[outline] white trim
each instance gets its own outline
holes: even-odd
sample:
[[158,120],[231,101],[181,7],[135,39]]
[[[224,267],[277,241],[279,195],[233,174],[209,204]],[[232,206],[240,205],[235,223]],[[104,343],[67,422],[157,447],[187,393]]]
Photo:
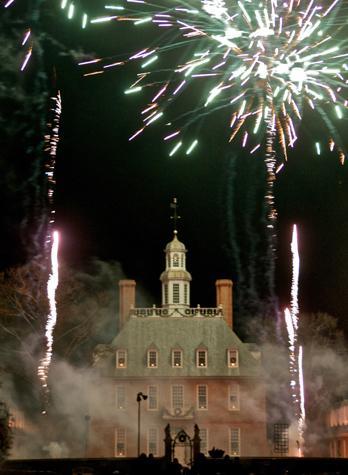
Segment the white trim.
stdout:
[[[147,434],[147,452],[148,454],[152,453],[154,456],[158,456],[159,454],[159,446],[158,427],[152,426],[153,427],[148,427]],[[155,450],[152,450],[150,447],[150,431],[155,431]]]
[[[152,348],[147,350],[147,367],[150,368],[158,368],[158,350]],[[156,360],[155,363],[150,363],[150,354],[153,353],[156,355],[155,360]]]
[[[240,427],[230,427],[229,430],[229,455],[232,456],[240,456],[241,452],[241,432]],[[236,431],[235,433],[239,434],[238,435],[238,451],[233,451],[232,448],[232,431]]]
[[[127,433],[126,428],[122,427],[116,427],[114,433],[114,451],[115,457],[126,457],[127,453]],[[118,452],[117,448],[119,441],[119,436],[121,435],[121,431],[123,431],[123,437],[121,437],[121,439],[123,438],[124,445],[124,449],[122,453]]]
[[[196,351],[196,367],[199,368],[207,368],[208,366],[208,353],[206,349],[202,348],[197,348]],[[200,360],[199,354],[200,352],[205,353],[205,365],[199,364],[199,358]]]
[[[238,349],[234,348],[230,348],[228,349],[227,350],[227,366],[230,368],[238,368],[239,366],[239,354]],[[232,358],[233,357],[236,359],[235,363],[231,362]]]
[[[116,350],[116,368],[123,369],[127,368],[127,350],[121,348]],[[122,360],[123,359],[124,359],[124,363],[120,364],[120,358],[121,360],[120,353],[124,353]]]
[[[239,411],[240,409],[240,384],[237,382],[231,382],[228,387],[228,409],[231,411]],[[236,401],[235,405],[232,404],[231,399],[232,395],[235,395],[236,399]],[[232,391],[232,388],[236,389],[234,390],[236,391]]]
[[[196,404],[197,410],[204,411],[204,410],[208,410],[208,385],[206,384],[197,384],[196,387]],[[200,387],[204,387],[205,389],[205,396],[204,394],[205,400],[205,406],[200,407],[199,402],[199,389]]]
[[[174,348],[171,350],[171,354],[172,358],[171,357],[172,367],[175,368],[183,368],[183,351],[180,349],[178,348]],[[176,365],[175,362],[175,358],[174,356],[175,352],[179,352],[180,354],[180,365]]]
[[[158,389],[158,385],[152,384],[154,385],[148,385],[147,390],[148,397],[147,402],[147,410],[151,411],[155,411],[158,410],[158,393],[159,393]],[[155,400],[156,404],[155,407],[151,408],[150,405],[151,397],[151,392],[150,388],[155,388]]]

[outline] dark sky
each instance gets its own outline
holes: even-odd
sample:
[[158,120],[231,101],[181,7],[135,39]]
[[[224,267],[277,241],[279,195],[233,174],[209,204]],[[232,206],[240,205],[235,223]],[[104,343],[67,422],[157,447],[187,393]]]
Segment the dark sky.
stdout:
[[[249,190],[262,179],[255,164],[242,164],[243,155],[237,144],[227,144],[227,125],[223,117],[208,121],[208,132],[203,133],[195,153],[188,158],[183,155],[169,158],[168,151],[161,140],[162,130],[155,125],[146,135],[129,144],[128,138],[138,127],[138,112],[143,105],[141,98],[125,96],[123,91],[129,86],[138,70],[128,68],[115,70],[103,75],[84,78],[70,53],[60,54],[50,45],[48,63],[55,66],[58,86],[62,91],[63,109],[60,143],[56,168],[57,186],[55,200],[58,226],[62,234],[61,256],[74,265],[81,266],[93,256],[106,260],[115,260],[121,263],[127,277],[136,279],[150,295],[153,303],[160,303],[160,287],[159,276],[164,267],[163,250],[172,235],[169,204],[174,196],[178,198],[180,209],[179,237],[188,247],[188,268],[193,277],[191,303],[212,306],[215,302],[214,280],[220,277],[232,278],[238,287],[239,278],[230,251],[230,236],[225,229],[233,225],[235,236],[244,227],[243,210],[250,206],[243,197],[242,189]],[[313,143],[324,131],[315,115],[309,114],[304,118],[300,139],[286,166],[278,176],[276,186],[276,202],[279,215],[276,290],[282,308],[289,303],[291,271],[290,241],[292,223],[299,224],[301,263],[300,292],[300,308],[306,311],[325,311],[339,317],[343,326],[348,306],[348,208],[347,165],[341,166],[335,153],[324,153],[319,157],[314,155]],[[50,34],[66,45],[66,51],[82,49],[90,53],[110,55],[127,53],[139,48],[139,37],[125,33],[125,25],[102,25],[84,32],[58,16],[55,22],[50,22]],[[240,160],[237,175],[231,182],[231,160]],[[260,224],[252,229],[256,241],[259,237]],[[232,204],[229,200],[234,188],[239,187]],[[238,241],[239,248],[243,248],[243,232]],[[247,249],[242,264],[247,267]],[[260,155],[253,160],[262,161]]]

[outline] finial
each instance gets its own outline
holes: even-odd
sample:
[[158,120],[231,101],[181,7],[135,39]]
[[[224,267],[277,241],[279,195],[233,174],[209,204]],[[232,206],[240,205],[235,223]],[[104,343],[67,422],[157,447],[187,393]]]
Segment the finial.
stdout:
[[174,235],[177,235],[177,223],[178,219],[181,219],[177,212],[178,208],[177,199],[178,198],[174,197],[172,202],[170,205],[170,206],[173,210],[173,216],[169,217],[174,220]]

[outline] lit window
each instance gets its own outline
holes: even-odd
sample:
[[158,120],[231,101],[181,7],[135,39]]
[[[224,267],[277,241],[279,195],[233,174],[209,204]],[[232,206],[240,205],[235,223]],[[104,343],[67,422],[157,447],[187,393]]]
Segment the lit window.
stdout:
[[174,254],[173,259],[173,267],[179,267],[179,258],[178,254]]
[[206,455],[208,455],[208,429],[206,428],[200,428],[199,436],[201,440],[200,441],[200,452]]
[[181,368],[182,366],[182,350],[180,350],[174,349],[176,350],[172,350],[172,366]]
[[230,431],[230,455],[237,456],[241,455],[240,454],[240,429],[238,428],[231,428]]
[[147,366],[153,368],[157,368],[158,366],[158,354],[157,350],[150,350],[148,351]]
[[147,391],[148,397],[148,409],[151,410],[157,410],[158,408],[158,387],[154,385],[150,385],[149,387],[148,385],[148,393]]
[[173,283],[173,303],[179,303],[180,301],[180,299],[179,294],[180,296],[179,288],[179,284],[177,283]]
[[196,361],[197,367],[207,368],[207,350],[204,350],[200,349],[196,351]]
[[116,428],[115,431],[115,456],[118,457],[122,457],[126,456],[126,432],[125,428]]
[[174,410],[180,410],[183,408],[184,404],[184,387],[181,385],[172,385],[171,389],[172,395],[172,407]]
[[154,456],[158,455],[158,431],[157,427],[150,427],[148,430],[148,453],[154,455]]
[[126,401],[125,386],[121,385],[117,385],[116,388],[115,396],[116,400],[116,408],[119,409],[125,409],[126,405]]
[[238,350],[236,349],[229,349],[227,352],[227,357],[228,359],[227,364],[228,362],[228,367],[233,368],[239,367],[237,366],[239,365]]
[[240,408],[240,391],[239,384],[237,383],[232,383],[229,387],[229,397],[228,406],[229,410],[239,410]]
[[197,409],[207,409],[208,407],[208,389],[207,385],[198,385],[197,388]]
[[119,368],[126,368],[127,366],[127,351],[122,349],[120,349],[116,351],[116,367]]

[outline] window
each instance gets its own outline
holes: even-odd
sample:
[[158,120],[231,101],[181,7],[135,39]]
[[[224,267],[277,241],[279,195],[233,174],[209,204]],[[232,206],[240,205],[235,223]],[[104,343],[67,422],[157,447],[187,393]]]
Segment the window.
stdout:
[[125,386],[121,385],[116,385],[115,398],[116,408],[119,409],[125,409],[126,405],[126,401]]
[[184,254],[181,254],[181,267],[184,267]]
[[115,456],[118,457],[126,456],[126,429],[124,428],[116,428],[115,431]]
[[168,304],[168,284],[165,284],[164,287],[164,304]]
[[172,385],[171,390],[172,388],[172,407],[174,411],[177,409],[182,409],[184,405],[184,387],[181,385]]
[[116,351],[116,367],[119,368],[126,368],[127,366],[127,351],[123,349],[120,349]]
[[240,428],[231,428],[230,431],[230,455],[239,456],[240,454]]
[[188,284],[185,284],[184,287],[184,303],[187,304],[188,304]]
[[207,350],[199,349],[197,350],[196,351],[196,363],[197,367],[201,367],[203,368],[207,367]]
[[157,368],[158,366],[158,354],[157,350],[148,350],[147,365],[149,367],[153,368]]
[[179,284],[177,283],[173,283],[173,303],[178,303],[180,302],[179,291]]
[[206,428],[200,428],[200,431],[199,436],[201,440],[200,443],[200,452],[206,455],[208,455],[208,429]]
[[238,367],[239,361],[238,354],[238,350],[236,349],[229,349],[227,352],[227,363],[229,368],[234,368]]
[[150,455],[150,453],[157,457],[158,453],[158,429],[155,427],[150,427],[148,430],[148,440],[147,438],[148,446],[148,452]]
[[239,410],[240,408],[239,385],[238,383],[232,383],[229,387],[229,397],[228,406],[229,410]]
[[208,389],[207,385],[198,385],[197,388],[197,409],[207,409],[208,407]]
[[173,259],[173,267],[179,267],[179,258],[178,254],[174,254]]
[[182,368],[182,350],[178,349],[174,349],[173,351],[172,349],[172,367],[177,367]]
[[157,410],[158,408],[158,387],[154,385],[149,385],[151,386],[148,386],[148,410]]

